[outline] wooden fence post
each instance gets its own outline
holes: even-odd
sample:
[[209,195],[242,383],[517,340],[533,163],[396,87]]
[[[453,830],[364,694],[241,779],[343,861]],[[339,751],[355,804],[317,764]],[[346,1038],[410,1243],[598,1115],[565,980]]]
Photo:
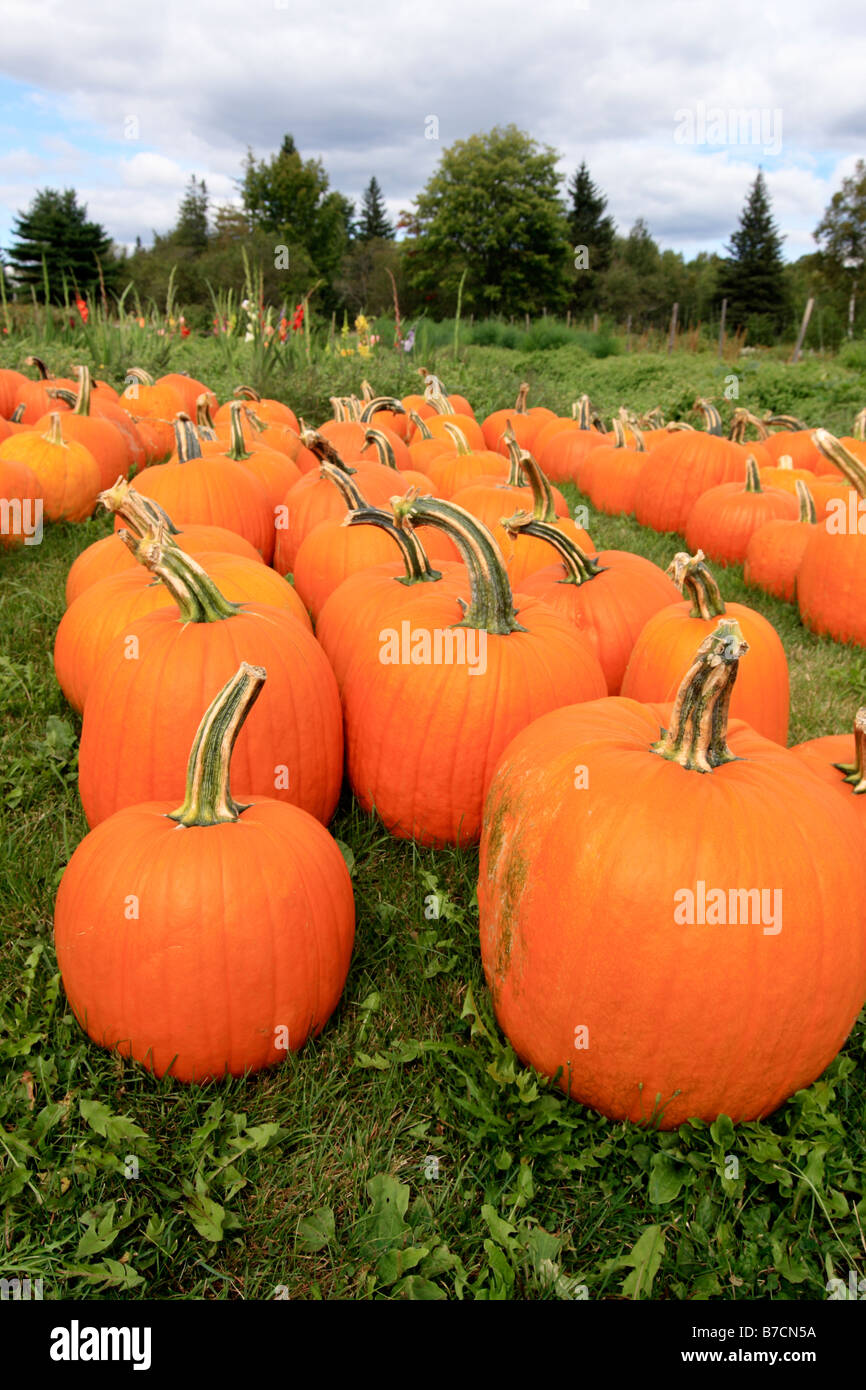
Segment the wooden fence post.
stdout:
[[678,304],[676,301],[673,306],[670,325],[668,344],[667,351],[669,355],[672,351],[674,346],[675,340],[678,311]]
[[806,332],[814,304],[814,300],[811,296],[807,302],[794,350],[791,359],[791,363],[796,363],[799,359],[800,352],[804,341]]

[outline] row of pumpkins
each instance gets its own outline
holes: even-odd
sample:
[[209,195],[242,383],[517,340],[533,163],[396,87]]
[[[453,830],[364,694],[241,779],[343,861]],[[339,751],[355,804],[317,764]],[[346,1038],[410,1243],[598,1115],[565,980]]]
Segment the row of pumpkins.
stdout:
[[[785,649],[770,622],[747,605],[725,604],[703,549],[674,554],[668,572],[625,550],[597,551],[551,481],[570,479],[591,493],[645,452],[681,499],[735,456],[748,475],[747,495],[799,503],[792,492],[761,486],[759,446],[626,417],[601,441],[585,400],[570,421],[519,403],[478,423],[469,404],[430,378],[420,397],[333,400],[333,418],[311,431],[280,402],[257,400],[247,387],[221,407],[201,383],[133,374],[123,411],[161,437],[168,462],[116,472],[88,445],[104,486],[89,498],[115,514],[115,533],[87,547],[72,565],[53,658],[63,693],[83,714],[78,783],[89,830],[61,879],[54,918],[58,960],[73,1011],[92,1038],[162,1073],[193,1081],[269,1066],[322,1030],[344,988],[354,937],[353,885],[328,829],[346,772],[357,801],[397,836],[433,846],[480,842],[480,951],[498,1020],[520,1056],[605,1115],[673,1127],[692,1116],[761,1117],[819,1074],[843,1045],[866,995],[866,858],[863,854],[866,710],[851,733],[787,749],[789,690]],[[51,409],[51,435],[92,416],[98,392],[81,368],[65,412]],[[838,565],[852,541],[787,509],[768,523],[830,535]],[[817,431],[811,462],[836,457],[840,491],[853,449]],[[12,432],[0,451],[12,463],[27,434]],[[63,487],[78,476],[68,459]]]

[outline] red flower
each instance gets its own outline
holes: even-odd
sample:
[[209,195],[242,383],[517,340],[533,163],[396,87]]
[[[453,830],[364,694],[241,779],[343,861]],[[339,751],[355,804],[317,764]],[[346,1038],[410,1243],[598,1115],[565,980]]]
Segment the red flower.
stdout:
[[84,299],[79,297],[75,301],[77,309],[83,323],[87,324],[89,316],[89,309]]
[[180,327],[180,335],[183,337],[189,336],[190,332],[190,328],[184,324]]
[[296,306],[292,322],[292,331],[295,332],[299,331],[303,325],[304,317],[304,305],[301,303]]

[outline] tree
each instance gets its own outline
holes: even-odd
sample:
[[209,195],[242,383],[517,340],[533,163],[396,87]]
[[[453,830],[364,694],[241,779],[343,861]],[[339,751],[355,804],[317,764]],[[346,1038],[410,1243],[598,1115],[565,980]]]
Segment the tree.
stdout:
[[361,212],[355,238],[363,243],[375,239],[394,240],[394,228],[387,217],[381,190],[377,180],[373,175],[363,195]]
[[87,207],[79,205],[75,191],[46,189],[38,192],[26,213],[17,215],[13,229],[17,242],[8,251],[10,266],[17,285],[29,293],[31,285],[41,292],[46,279],[51,302],[60,303],[64,301],[64,284],[69,295],[85,294],[99,284],[100,266],[105,282],[113,280],[114,260],[111,240],[102,225],[87,220]]
[[842,299],[851,299],[846,311],[849,333],[853,331],[856,298],[866,264],[866,162],[858,158],[854,174],[845,178],[840,189],[834,193],[821,221],[815,231],[814,238],[819,246],[817,269],[819,281],[840,310]]
[[303,246],[317,274],[330,282],[338,270],[348,245],[353,206],[341,193],[329,191],[329,180],[320,160],[302,160],[290,135],[286,135],[278,153],[269,160],[256,161],[249,150],[241,185],[243,206],[252,226],[270,234],[276,244],[295,242]]
[[787,325],[788,307],[785,271],[781,251],[782,239],[773,219],[762,171],[759,169],[741,216],[739,228],[733,233],[720,269],[717,295],[728,299],[727,322],[734,328],[747,327],[751,341],[768,341]]
[[[579,313],[595,307],[600,295],[601,278],[610,265],[613,257],[615,237],[615,225],[612,217],[604,215],[607,200],[590,178],[586,163],[582,162],[568,186],[570,200],[567,217],[573,253],[576,263],[571,299],[572,307]],[[582,247],[586,254],[586,267],[581,267]]]
[[193,173],[179,208],[177,221],[169,238],[174,244],[187,250],[193,255],[200,255],[206,250],[209,238],[208,217],[208,194],[205,181],[198,182]]
[[538,313],[544,306],[552,310],[564,304],[567,291],[568,230],[559,196],[556,150],[540,147],[526,134],[510,124],[456,143],[442,153],[438,167],[403,223],[415,238],[408,252],[411,278],[433,311],[454,308],[458,283],[466,270],[463,303],[481,313]]

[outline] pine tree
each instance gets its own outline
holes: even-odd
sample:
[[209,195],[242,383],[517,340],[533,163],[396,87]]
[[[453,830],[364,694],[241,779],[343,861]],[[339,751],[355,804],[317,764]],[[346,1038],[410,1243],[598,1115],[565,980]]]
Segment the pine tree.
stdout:
[[363,195],[361,214],[357,226],[356,239],[363,242],[375,239],[393,240],[395,235],[393,226],[387,218],[382,192],[377,180],[373,175]]
[[28,211],[17,216],[13,227],[16,243],[8,251],[9,263],[17,285],[28,293],[32,285],[41,294],[47,277],[49,296],[53,302],[64,302],[64,285],[69,296],[79,293],[85,294],[99,283],[100,264],[106,281],[110,282],[114,259],[111,240],[103,227],[86,219],[86,206],[78,205],[76,191],[44,189],[37,193]]
[[614,249],[615,227],[613,217],[604,215],[608,201],[591,179],[586,163],[582,162],[568,186],[570,201],[567,216],[573,256],[575,260],[575,278],[572,296],[572,307],[578,312],[595,307],[600,288],[600,278],[611,264]]
[[781,253],[782,240],[772,216],[770,202],[760,167],[742,213],[738,229],[733,233],[719,272],[718,297],[728,299],[727,315],[729,323],[736,328],[747,328],[753,342],[771,338],[786,326],[788,315],[788,298],[784,264]]
[[206,250],[209,238],[208,217],[208,193],[205,181],[199,182],[193,173],[179,207],[177,221],[171,235],[172,242],[187,249],[194,255],[200,255]]

